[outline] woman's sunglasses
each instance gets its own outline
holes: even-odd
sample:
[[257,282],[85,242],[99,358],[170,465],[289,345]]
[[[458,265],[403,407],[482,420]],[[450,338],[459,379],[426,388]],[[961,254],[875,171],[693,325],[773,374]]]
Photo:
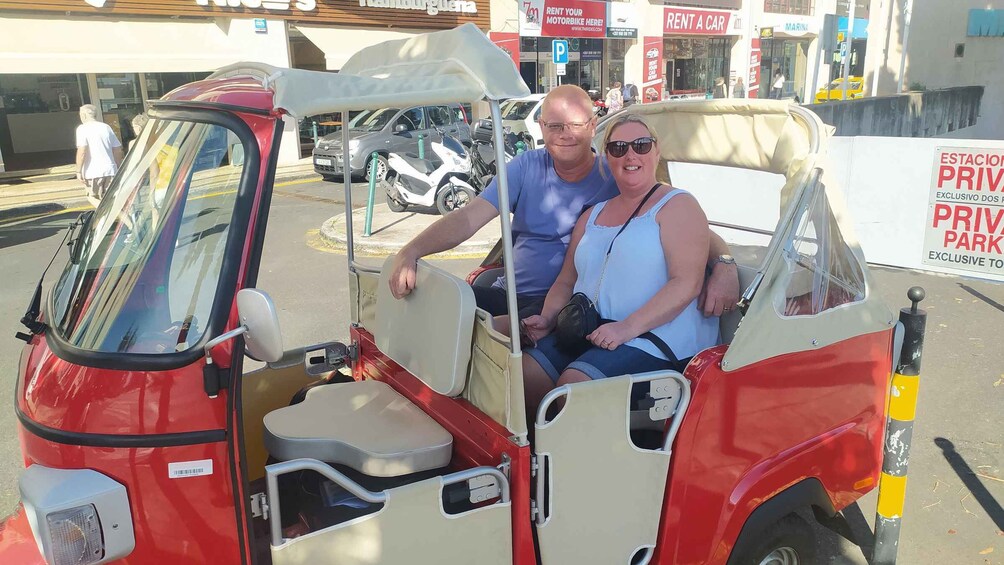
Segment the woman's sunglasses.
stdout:
[[627,154],[629,145],[637,155],[645,155],[651,151],[655,143],[655,139],[651,137],[641,137],[630,142],[622,141],[611,141],[606,144],[606,151],[611,157],[620,158]]

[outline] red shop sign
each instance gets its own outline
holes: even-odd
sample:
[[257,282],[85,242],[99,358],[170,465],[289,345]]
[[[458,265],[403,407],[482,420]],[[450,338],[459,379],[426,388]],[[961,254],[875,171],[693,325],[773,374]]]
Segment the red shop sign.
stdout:
[[664,7],[664,34],[669,35],[679,34],[696,35],[740,35],[742,30],[738,12],[719,10],[707,10],[670,7]]

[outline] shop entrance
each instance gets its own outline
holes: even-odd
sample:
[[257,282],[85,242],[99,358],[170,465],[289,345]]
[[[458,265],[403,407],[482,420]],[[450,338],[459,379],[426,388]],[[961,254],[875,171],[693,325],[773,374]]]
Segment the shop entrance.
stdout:
[[712,91],[716,79],[720,77],[728,81],[729,75],[732,38],[681,37],[664,39],[664,51],[666,60],[667,84],[670,97],[709,95]]

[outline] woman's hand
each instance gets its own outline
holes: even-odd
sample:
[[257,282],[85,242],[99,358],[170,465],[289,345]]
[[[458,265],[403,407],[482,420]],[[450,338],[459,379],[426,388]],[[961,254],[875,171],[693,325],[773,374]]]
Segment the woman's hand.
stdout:
[[525,328],[528,334],[535,342],[538,341],[552,332],[555,325],[555,320],[541,315],[534,315],[523,319],[522,324]]
[[639,333],[631,327],[628,323],[622,321],[620,322],[613,322],[601,325],[593,332],[585,337],[597,347],[604,349],[611,350],[615,349],[630,340],[638,337]]

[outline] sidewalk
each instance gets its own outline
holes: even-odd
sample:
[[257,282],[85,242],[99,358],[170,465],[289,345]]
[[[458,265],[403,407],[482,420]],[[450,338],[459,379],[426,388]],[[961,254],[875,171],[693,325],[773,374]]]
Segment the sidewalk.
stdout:
[[[82,184],[75,177],[75,170],[73,164],[52,169],[49,173],[33,176],[0,178],[0,221],[32,215],[64,210],[77,207],[90,208]],[[279,165],[276,171],[275,183],[285,182],[314,177],[321,178],[314,172],[311,159],[308,157],[291,164]]]
[[[353,212],[353,221],[354,247],[356,255],[372,257],[385,257],[396,252],[423,230],[441,217],[437,214],[407,211],[400,213],[392,212],[385,203],[379,203],[374,206],[372,222],[372,234],[368,237],[363,236],[366,211],[366,207],[356,208]],[[497,219],[490,222],[469,239],[452,250],[426,257],[426,259],[437,259],[484,258],[500,238],[500,223]],[[320,232],[321,241],[327,246],[339,252],[346,252],[346,216],[342,212],[323,223]]]

